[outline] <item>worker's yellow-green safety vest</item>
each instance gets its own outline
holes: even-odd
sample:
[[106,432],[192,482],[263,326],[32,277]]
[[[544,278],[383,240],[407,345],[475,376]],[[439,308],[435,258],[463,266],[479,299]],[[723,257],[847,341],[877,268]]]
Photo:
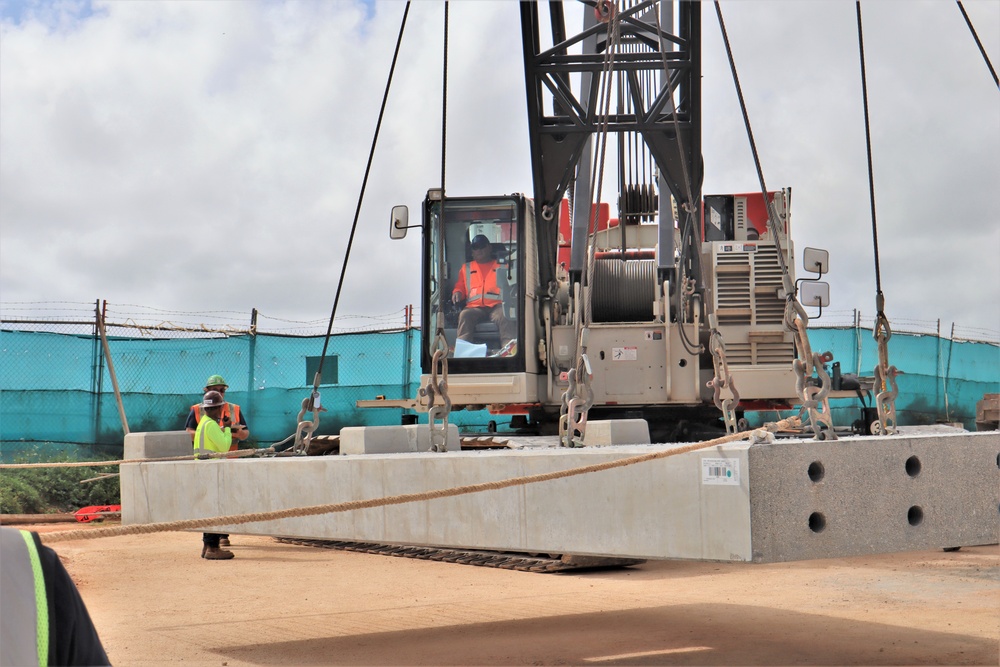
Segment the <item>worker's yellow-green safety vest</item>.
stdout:
[[203,414],[195,432],[193,444],[194,454],[200,458],[212,453],[223,453],[229,451],[232,443],[231,427],[221,428],[213,419]]
[[34,537],[30,532],[8,528],[0,528],[0,588],[4,592],[0,598],[0,665],[48,665],[49,639],[49,611],[42,565]]

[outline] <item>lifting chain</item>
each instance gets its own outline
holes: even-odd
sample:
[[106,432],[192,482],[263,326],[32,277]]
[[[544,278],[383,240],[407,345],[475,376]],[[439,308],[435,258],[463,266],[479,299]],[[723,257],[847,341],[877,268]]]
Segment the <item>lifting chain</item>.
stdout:
[[[443,332],[440,328],[435,339],[431,364],[431,381],[419,390],[420,395],[428,397],[428,423],[430,432],[431,450],[437,452],[443,452],[447,450],[448,427],[448,418],[451,408],[451,400],[448,395],[447,386],[448,344]],[[437,395],[442,399],[442,406],[435,405]]]
[[[594,239],[589,236],[595,232],[595,209],[592,205],[588,227],[587,266],[586,282],[587,288],[583,317],[576,319],[575,326],[579,335],[576,367],[567,373],[568,387],[562,396],[559,424],[560,446],[581,448],[584,444],[588,411],[593,404],[594,397],[591,385],[592,369],[587,354],[588,326],[592,321],[592,293],[589,287],[593,286],[596,245]],[[599,97],[603,94],[603,101],[599,114],[601,123],[596,163],[600,167],[594,171],[590,191],[596,194],[595,204],[600,204],[604,173],[608,128],[611,116],[611,76],[613,60],[620,45],[620,18],[614,0],[599,0],[594,7],[597,21],[607,23],[607,41],[600,76]]]
[[[576,367],[567,372],[568,386],[562,397],[559,425],[560,446],[567,447],[583,447],[585,438],[588,412],[593,403],[594,396],[591,384],[592,374],[590,362],[583,345],[583,351],[579,357]],[[585,344],[587,330],[584,329],[583,340]]]
[[696,292],[697,286],[697,282],[695,278],[691,277],[684,277],[683,282],[682,293],[685,298],[689,298],[693,296]]
[[[832,356],[812,352],[807,333],[808,316],[804,309],[794,296],[790,296],[786,301],[785,323],[788,328],[797,334],[799,358],[793,360],[793,369],[796,375],[796,393],[803,403],[798,416],[801,420],[803,413],[808,414],[809,426],[816,440],[836,440],[838,436],[834,433],[828,397],[831,390],[831,379],[824,367],[824,361],[832,360]],[[819,377],[819,387],[811,381],[814,370]]]
[[[714,401],[717,408],[721,410],[726,427],[726,431],[730,434],[738,432],[738,428],[735,408],[739,404],[740,396],[728,367],[728,363],[726,358],[725,345],[721,332],[713,326],[710,337],[709,348],[713,358],[714,378],[707,383],[707,387],[714,390]],[[732,398],[722,399],[722,391],[726,387],[732,392]]]
[[891,329],[887,318],[881,308],[883,304],[879,295],[879,309],[873,333],[878,349],[878,363],[874,371],[874,386],[877,392],[875,400],[879,419],[877,428],[873,429],[873,433],[877,435],[888,435],[896,433],[896,415],[895,400],[898,394],[898,386],[896,380],[897,370],[895,366],[890,366],[888,356],[888,342],[892,335]]
[[[320,417],[319,413],[326,410],[321,407],[321,400],[319,391],[313,391],[310,396],[302,400],[301,407],[297,417],[297,425],[294,443],[291,450],[294,454],[306,455],[313,436],[319,425]],[[304,419],[306,412],[312,412],[312,420]]]

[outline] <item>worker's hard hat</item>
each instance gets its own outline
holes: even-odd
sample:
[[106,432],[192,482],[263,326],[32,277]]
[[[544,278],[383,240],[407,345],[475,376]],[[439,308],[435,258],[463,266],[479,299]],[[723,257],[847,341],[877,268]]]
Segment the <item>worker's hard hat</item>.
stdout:
[[222,386],[228,388],[228,385],[224,379],[221,375],[211,375],[206,382],[205,387],[206,391],[210,387]]
[[479,234],[472,239],[471,246],[473,249],[477,249],[484,248],[490,246],[490,241],[484,234]]
[[209,391],[204,395],[201,407],[205,409],[221,407],[225,406],[225,400],[221,393],[217,391]]

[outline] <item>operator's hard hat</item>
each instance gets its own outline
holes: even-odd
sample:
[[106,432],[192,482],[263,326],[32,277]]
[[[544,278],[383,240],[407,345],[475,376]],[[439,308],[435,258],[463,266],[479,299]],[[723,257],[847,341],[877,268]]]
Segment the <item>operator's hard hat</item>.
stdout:
[[205,384],[205,388],[207,391],[209,387],[222,386],[228,388],[228,385],[222,376],[217,374],[209,377]]
[[204,395],[201,407],[204,409],[223,407],[225,404],[225,400],[221,393],[217,391],[209,391]]
[[479,234],[472,239],[471,246],[474,249],[478,249],[487,247],[491,245],[490,241],[484,234]]

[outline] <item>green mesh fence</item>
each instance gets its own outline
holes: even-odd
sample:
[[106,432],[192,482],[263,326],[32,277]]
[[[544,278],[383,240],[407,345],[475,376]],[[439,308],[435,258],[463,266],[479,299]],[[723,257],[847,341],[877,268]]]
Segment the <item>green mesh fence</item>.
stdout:
[[[182,430],[191,405],[200,402],[208,375],[221,374],[229,385],[227,400],[240,405],[251,432],[250,442],[265,446],[294,434],[303,400],[311,393],[317,363],[323,351],[324,336],[301,337],[265,334],[163,339],[110,337],[108,343],[128,425],[131,432]],[[123,438],[123,429],[107,364],[99,337],[39,332],[0,330],[0,453],[5,460],[29,451],[37,453],[39,442],[54,450],[77,444],[120,449]],[[333,335],[329,343],[320,389],[323,408],[317,434],[337,434],[343,426],[401,424],[403,409],[357,409],[356,400],[377,398],[398,399],[415,397],[419,386],[419,331],[409,329]],[[463,428],[485,429],[494,416],[481,412],[455,412],[449,420]]]
[[[211,334],[186,338],[110,337],[109,348],[131,432],[181,430],[191,405],[200,401],[207,376],[220,373],[230,385],[227,399],[241,405],[251,430],[251,442],[266,446],[294,434],[301,403],[311,390],[316,363],[323,348],[324,337],[260,334],[231,335]],[[71,449],[83,445],[120,451],[123,431],[104,352],[96,335],[1,329],[0,342],[0,458],[8,460],[29,451]],[[890,362],[901,370],[897,408],[899,425],[957,421],[974,430],[976,402],[986,394],[1000,391],[1000,346],[991,343],[953,340],[937,336],[895,333],[890,341]],[[333,335],[329,345],[321,389],[323,407],[318,434],[337,434],[342,426],[400,424],[401,409],[357,409],[356,400],[414,398],[419,384],[419,331],[411,329]],[[878,352],[869,328],[810,329],[813,350],[832,351],[843,372],[871,376]],[[506,423],[485,411],[453,413],[449,419],[463,429],[485,431],[490,420]],[[835,425],[847,426],[860,417],[859,400],[839,399],[831,403]]]
[[[952,340],[934,335],[896,333],[888,340],[889,360],[901,373],[897,378],[899,394],[896,400],[897,425],[914,425],[940,423],[962,423],[967,429],[975,430],[976,404],[986,393],[1000,393],[1000,346],[988,342]],[[810,329],[809,338],[814,351],[832,351],[843,372],[872,377],[878,361],[877,344],[870,328],[852,329]],[[859,419],[861,402],[856,399],[831,399],[831,412],[836,426],[847,426]],[[874,401],[867,403],[874,408]]]

